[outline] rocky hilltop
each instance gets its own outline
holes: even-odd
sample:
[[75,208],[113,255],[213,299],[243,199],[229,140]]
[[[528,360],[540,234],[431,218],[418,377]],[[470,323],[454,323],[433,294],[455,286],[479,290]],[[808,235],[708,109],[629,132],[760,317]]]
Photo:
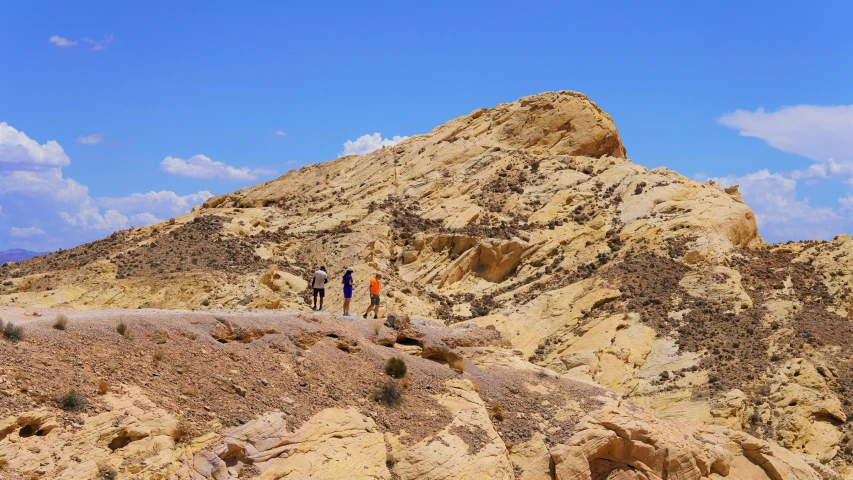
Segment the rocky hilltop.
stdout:
[[[86,478],[108,464],[138,478],[227,478],[319,478],[774,478],[853,478],[853,433],[847,421],[853,398],[853,358],[847,348],[853,338],[853,242],[846,234],[831,241],[767,245],[759,236],[754,216],[735,188],[696,182],[662,167],[650,170],[630,162],[612,119],[586,97],[573,91],[539,94],[460,117],[393,147],[301,168],[269,182],[211,199],[189,214],[155,225],[118,232],[99,242],[0,267],[0,306],[32,332],[19,343],[0,342],[0,355],[17,360],[7,370],[6,425],[0,424],[0,460],[19,473],[35,464],[20,452],[62,430],[38,458],[48,476]],[[257,310],[309,310],[307,279],[321,263],[332,273],[326,307],[336,312],[341,302],[338,280],[346,266],[354,266],[357,292],[352,311],[364,311],[368,277],[382,271],[388,326],[323,313],[261,312]],[[38,403],[8,372],[58,376],[68,358],[79,358],[71,383],[96,395],[80,428],[50,401],[66,387],[47,380]],[[402,407],[387,407],[372,400],[371,386],[382,379],[382,362],[396,354],[410,364]],[[68,314],[79,331],[50,329],[55,311],[38,310],[46,319],[23,316],[37,309],[63,307],[104,311]],[[111,333],[113,315],[126,315],[140,333],[131,339]],[[193,440],[182,443],[169,436],[182,417],[192,424]],[[105,376],[116,377],[122,387],[97,397],[93,385]],[[81,463],[63,461],[63,439],[79,446]],[[209,392],[201,399],[174,390],[186,382]],[[181,315],[151,310],[105,314],[113,308],[195,310]],[[134,448],[110,449],[99,444],[123,435]],[[132,436],[114,414],[146,427]],[[155,451],[140,469],[130,452]],[[168,361],[150,362],[151,350],[160,348]],[[32,440],[23,431],[29,424],[45,438]],[[341,474],[358,458],[358,476]]]

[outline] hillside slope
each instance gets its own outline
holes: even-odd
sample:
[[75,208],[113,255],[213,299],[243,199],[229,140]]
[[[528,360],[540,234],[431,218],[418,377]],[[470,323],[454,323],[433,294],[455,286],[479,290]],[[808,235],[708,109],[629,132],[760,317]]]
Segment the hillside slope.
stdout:
[[853,307],[853,243],[847,235],[825,242],[767,245],[760,239],[753,212],[743,204],[737,189],[693,181],[663,167],[650,170],[630,162],[612,119],[580,93],[542,93],[454,119],[425,134],[363,156],[351,156],[295,170],[275,180],[210,200],[193,212],[161,224],[119,232],[95,243],[0,268],[0,304],[28,307],[220,309],[308,309],[307,278],[321,264],[332,273],[326,309],[338,310],[341,300],[337,280],[347,266],[355,266],[357,289],[353,312],[366,308],[366,281],[376,270],[385,274],[385,310],[439,319],[448,324],[492,326],[526,359],[570,379],[595,383],[667,417],[700,420],[769,439],[812,460],[844,471],[853,461],[852,432],[847,422],[853,399],[853,360],[847,347],[853,339],[849,318]]

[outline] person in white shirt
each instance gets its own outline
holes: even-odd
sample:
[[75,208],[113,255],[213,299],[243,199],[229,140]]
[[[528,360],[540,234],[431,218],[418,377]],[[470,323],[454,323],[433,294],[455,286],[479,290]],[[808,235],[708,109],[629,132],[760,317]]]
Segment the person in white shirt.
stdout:
[[[322,310],[325,293],[325,285],[328,281],[328,275],[325,266],[321,266],[318,270],[314,272],[312,286],[313,284],[313,310]],[[317,303],[318,295],[319,297],[319,309]]]

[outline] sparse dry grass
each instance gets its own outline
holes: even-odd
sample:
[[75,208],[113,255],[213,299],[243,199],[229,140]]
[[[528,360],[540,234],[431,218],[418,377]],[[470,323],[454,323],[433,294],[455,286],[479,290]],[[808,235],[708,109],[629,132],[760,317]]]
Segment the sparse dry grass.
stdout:
[[489,413],[491,417],[498,421],[503,421],[505,415],[503,410],[499,403],[495,401],[496,402],[492,402],[489,408]]
[[192,385],[185,385],[181,388],[181,392],[183,395],[190,396],[194,396],[198,395],[198,389],[196,386]]
[[478,393],[480,392],[481,386],[478,380],[471,380],[473,386],[473,390]]
[[103,395],[107,393],[110,389],[110,385],[108,381],[104,380],[100,380],[98,383],[97,388],[97,392],[99,395]]
[[127,325],[122,321],[116,326],[116,330],[120,335],[125,336],[127,331]]
[[456,357],[452,358],[448,358],[448,365],[452,368],[456,370],[460,373],[464,373],[464,362],[462,358],[461,357],[457,358]]
[[58,314],[54,322],[53,328],[59,330],[64,331],[66,328],[69,320],[67,316],[63,314]]
[[175,443],[183,443],[189,441],[192,437],[192,431],[188,424],[183,421],[179,421],[171,433],[171,436]]
[[378,336],[380,332],[383,325],[382,321],[376,320],[378,321],[374,321],[371,325],[371,331],[373,332],[374,336]]
[[411,381],[408,376],[401,378],[401,384],[403,388],[408,389],[411,385]]
[[29,382],[25,381],[22,381],[19,386],[19,391],[23,393],[25,393],[29,392],[30,387]]
[[156,348],[153,354],[153,361],[155,365],[158,365],[160,361],[162,361],[165,356],[165,353],[163,349],[158,347],[159,348]]

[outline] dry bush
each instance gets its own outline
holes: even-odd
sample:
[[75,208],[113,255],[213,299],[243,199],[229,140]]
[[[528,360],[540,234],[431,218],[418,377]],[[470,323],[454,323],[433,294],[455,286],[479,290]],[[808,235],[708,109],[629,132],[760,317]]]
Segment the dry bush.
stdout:
[[98,382],[97,389],[97,393],[101,395],[108,393],[110,386],[109,382],[105,380],[101,380]]
[[392,357],[388,359],[385,368],[385,373],[390,376],[397,379],[405,377],[407,373],[407,368],[406,363],[401,359],[396,357]]
[[502,408],[498,402],[492,402],[489,408],[489,413],[491,417],[499,421],[504,421],[504,412]]
[[478,393],[480,392],[481,386],[478,380],[472,380],[473,390]]
[[7,322],[3,327],[2,334],[5,339],[11,342],[16,342],[23,339],[23,332],[24,330],[22,326],[17,326],[11,322]]
[[1,316],[0,319],[0,331],[2,331],[4,326],[4,322]]
[[74,389],[72,389],[57,399],[62,409],[68,411],[78,411],[84,408],[87,402],[81,394]]
[[159,348],[156,348],[153,354],[153,361],[156,366],[160,361],[162,361],[165,355],[165,353],[163,349],[158,347]]
[[383,325],[383,321],[376,321],[372,323],[371,328],[372,331],[375,336],[378,336],[380,332]]
[[98,473],[96,478],[100,480],[118,480],[118,474],[117,470],[113,467],[109,465],[104,465],[99,467]]
[[122,321],[116,326],[116,330],[120,335],[125,336],[127,329],[127,325]]
[[399,382],[393,379],[388,379],[387,381],[376,384],[373,396],[374,401],[375,401],[389,407],[398,406],[402,401],[403,390]]
[[198,388],[193,385],[186,385],[182,387],[181,392],[183,395],[190,396],[194,396],[198,395]]
[[464,373],[464,360],[460,357],[454,357],[449,359],[448,360],[448,365],[452,368],[456,370],[460,373]]
[[19,391],[23,393],[27,393],[29,390],[30,386],[28,382],[27,381],[23,381],[19,386]]
[[401,384],[404,389],[408,389],[411,385],[411,381],[408,376],[401,378]]
[[68,322],[68,318],[67,316],[63,314],[58,314],[53,325],[54,330],[55,329],[64,331],[66,329]]
[[171,436],[175,443],[181,443],[189,441],[192,437],[192,433],[191,429],[187,423],[183,421],[179,421],[171,433]]

